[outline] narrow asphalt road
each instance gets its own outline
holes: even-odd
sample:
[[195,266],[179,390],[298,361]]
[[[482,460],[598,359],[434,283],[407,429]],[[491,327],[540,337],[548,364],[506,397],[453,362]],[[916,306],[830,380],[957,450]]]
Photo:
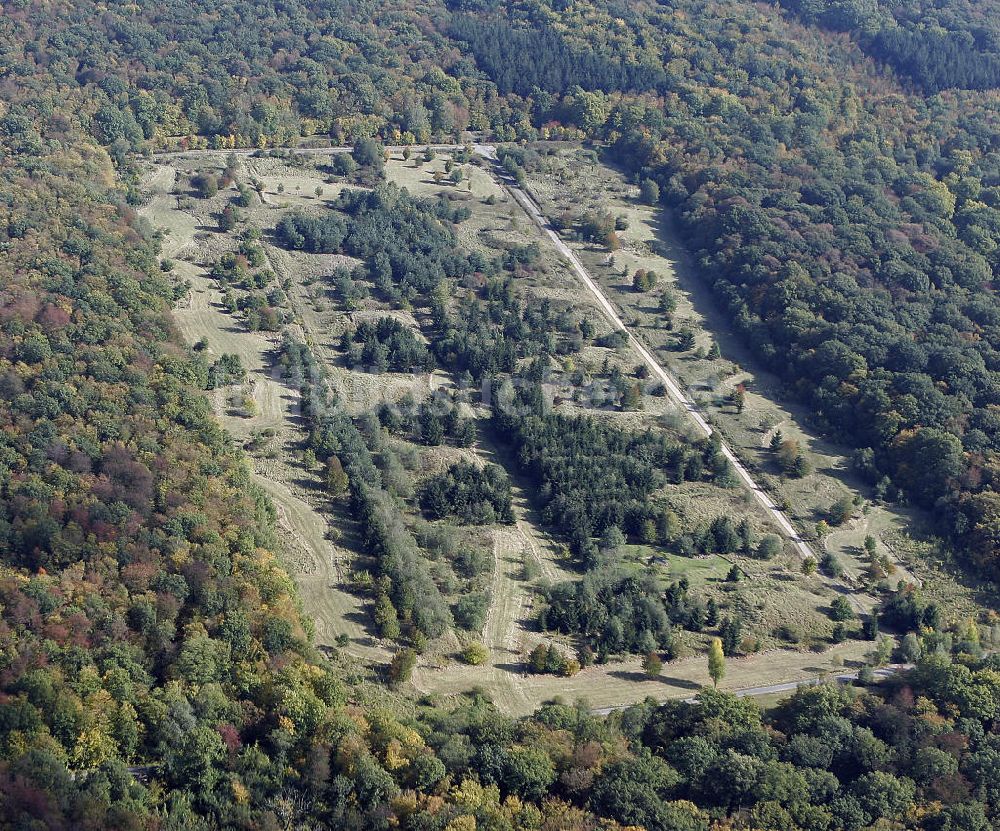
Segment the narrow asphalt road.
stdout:
[[[672,398],[684,409],[700,431],[707,437],[714,432],[697,405],[640,340],[630,332],[605,294],[578,258],[553,229],[535,201],[520,187],[505,181],[505,186],[525,211],[568,261],[575,273],[595,298],[602,311],[613,326],[629,335],[630,341],[654,375],[662,382]],[[811,547],[801,536],[781,509],[761,486],[757,483],[720,434],[720,450],[732,465],[737,475],[767,512],[786,537],[790,539],[802,557],[816,557]],[[477,146],[475,150],[488,158],[492,158],[490,146]]]

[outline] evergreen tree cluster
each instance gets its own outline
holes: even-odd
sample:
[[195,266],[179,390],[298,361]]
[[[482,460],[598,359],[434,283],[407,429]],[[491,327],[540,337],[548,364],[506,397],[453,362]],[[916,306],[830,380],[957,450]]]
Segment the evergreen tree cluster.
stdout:
[[612,528],[621,528],[641,539],[649,534],[642,529],[650,522],[655,528],[659,516],[648,498],[668,482],[668,469],[680,481],[701,479],[708,472],[711,476],[726,474],[722,465],[708,466],[705,459],[714,459],[718,448],[708,441],[700,448],[676,442],[652,431],[632,432],[588,416],[571,416],[547,411],[537,384],[525,384],[508,398],[501,389],[494,404],[492,422],[497,434],[512,445],[519,468],[536,482],[543,519],[568,537],[573,554],[586,564],[598,561],[596,538]]
[[546,594],[547,605],[539,615],[541,628],[579,636],[584,644],[601,658],[625,652],[640,653],[670,648],[673,636],[670,619],[664,605],[663,596],[654,579],[615,575],[612,571],[602,570],[588,573],[580,580],[556,584]]
[[447,312],[440,306],[435,313],[439,332],[435,339],[434,350],[441,361],[455,371],[468,373],[471,379],[477,382],[495,375],[514,372],[520,358],[575,353],[581,348],[583,342],[578,321],[569,317],[567,310],[560,310],[546,297],[534,305],[518,296],[510,279],[494,278],[487,280],[477,294],[464,297],[455,311]]
[[335,253],[339,252],[347,234],[347,225],[339,214],[330,212],[321,217],[316,217],[297,212],[284,214],[274,230],[279,243],[288,249],[313,253]]
[[463,43],[475,57],[478,67],[488,75],[502,94],[513,93],[524,96],[540,89],[550,93],[564,93],[575,87],[609,92],[622,90],[639,91],[655,89],[664,77],[663,70],[658,66],[609,59],[593,52],[575,49],[567,44],[556,31],[546,27],[527,29],[516,28],[500,19],[482,20],[475,17],[458,15],[453,19],[448,31],[449,36]]
[[951,89],[989,90],[1000,86],[1000,25],[997,21],[998,6],[990,2],[971,3],[964,0],[948,3],[916,2],[892,7],[873,0],[782,0],[782,4],[806,22],[834,30],[856,33],[860,44],[867,54],[888,65],[929,94]]
[[349,365],[377,372],[392,371],[398,372],[417,371],[428,371],[434,367],[433,358],[426,345],[415,335],[413,331],[395,317],[382,317],[375,319],[366,319],[361,321],[353,332],[346,332],[342,338],[342,345],[348,353]]
[[970,44],[967,34],[895,26],[881,30],[865,44],[866,52],[886,63],[930,93],[953,88],[987,90],[1000,88],[1000,51],[983,51]]
[[510,523],[514,522],[510,481],[503,469],[497,465],[489,464],[482,467],[469,462],[461,461],[451,464],[446,471],[425,481],[420,496],[420,504],[425,514],[434,520],[452,516],[467,524],[490,524],[495,522]]
[[436,395],[418,403],[410,394],[406,394],[398,401],[392,404],[387,403],[380,406],[377,412],[378,420],[389,432],[406,436],[421,444],[435,446],[450,442],[461,447],[469,447],[474,443],[476,436],[476,420],[462,416],[461,406],[447,395]]
[[417,200],[392,183],[379,185],[370,191],[344,189],[334,204],[335,209],[348,215],[347,232],[341,252],[365,261],[369,278],[377,290],[393,302],[411,301],[418,296],[427,298],[446,277],[459,278],[486,267],[485,257],[477,253],[466,254],[457,247],[453,225],[470,216],[468,207],[452,205],[448,200]]

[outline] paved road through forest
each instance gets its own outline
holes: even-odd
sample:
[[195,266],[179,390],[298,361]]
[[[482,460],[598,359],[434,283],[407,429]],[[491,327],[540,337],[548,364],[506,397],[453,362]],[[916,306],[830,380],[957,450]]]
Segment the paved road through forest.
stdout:
[[[630,332],[605,294],[578,258],[553,229],[533,198],[520,187],[505,180],[506,188],[570,264],[574,272],[593,295],[602,311],[615,328],[627,333],[632,344],[654,375],[662,382],[671,396],[687,413],[705,437],[711,435],[714,431],[696,404],[673,376],[669,374],[643,343]],[[802,557],[815,557],[813,550],[797,531],[786,515],[763,488],[759,485],[720,434],[720,450],[732,465],[737,475],[767,512],[786,537],[790,539]],[[476,145],[476,151],[490,160],[495,160],[494,148],[487,145]]]

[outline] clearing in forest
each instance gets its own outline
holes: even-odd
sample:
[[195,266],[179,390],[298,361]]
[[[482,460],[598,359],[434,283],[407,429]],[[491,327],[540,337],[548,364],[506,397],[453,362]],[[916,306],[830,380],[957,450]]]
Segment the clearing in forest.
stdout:
[[[330,155],[240,155],[230,185],[205,199],[193,195],[188,180],[200,170],[220,171],[226,164],[225,153],[195,152],[166,159],[148,175],[146,219],[165,231],[164,252],[179,279],[192,286],[177,308],[178,325],[191,345],[203,340],[210,359],[236,354],[248,373],[244,383],[211,392],[222,424],[252,453],[258,482],[274,499],[292,573],[321,645],[343,644],[355,656],[384,664],[395,646],[373,634],[370,600],[350,589],[353,574],[373,567],[341,502],[328,499],[306,457],[297,395],[273,369],[283,327],[305,341],[332,381],[349,413],[364,425],[383,403],[411,398],[419,402],[442,390],[455,392],[458,379],[439,365],[416,372],[370,372],[351,364],[343,338],[363,322],[392,317],[427,345],[435,335],[430,310],[418,303],[399,306],[356,279],[363,291],[348,304],[334,276],[363,264],[345,255],[290,251],[277,245],[271,234],[281,217],[293,211],[323,217],[344,187],[358,185],[330,173]],[[646,697],[686,696],[707,679],[701,654],[668,663],[661,678],[644,680],[638,658],[588,667],[572,678],[525,674],[525,654],[542,642],[572,654],[573,638],[538,630],[539,587],[580,577],[534,509],[535,486],[517,470],[509,453],[487,427],[488,410],[473,397],[460,407],[464,417],[477,419],[476,437],[470,446],[425,445],[404,434],[386,434],[382,451],[391,457],[392,487],[406,523],[424,547],[432,576],[453,603],[470,594],[488,599],[480,626],[428,643],[412,681],[419,690],[451,695],[479,686],[507,712],[525,713],[553,695],[586,696],[594,706],[615,706]],[[787,548],[766,562],[737,554],[697,556],[634,542],[622,549],[621,569],[665,586],[684,579],[700,597],[716,599],[724,614],[740,613],[746,620],[745,656],[732,660],[726,684],[731,688],[804,680],[861,659],[873,644],[851,639],[819,654],[808,651],[829,643],[828,605],[836,587],[827,577],[799,573],[799,558]],[[471,214],[455,226],[460,247],[492,258],[535,248],[531,267],[516,271],[513,289],[526,305],[550,304],[565,321],[589,320],[595,332],[560,369],[594,378],[635,373],[644,360],[631,345],[600,346],[611,327],[560,256],[486,163],[438,151],[432,158],[391,154],[384,175],[416,196],[443,197]],[[422,484],[460,460],[501,465],[510,475],[515,523],[473,527],[450,521],[426,522],[416,504]],[[233,313],[210,267],[238,247],[249,229],[257,235],[276,294],[281,324],[270,331],[251,330],[244,312]],[[720,516],[746,517],[757,538],[772,531],[767,515],[746,490],[691,480],[669,485],[658,496],[693,530]],[[660,431],[688,442],[685,418],[667,396],[645,394],[640,408],[597,406],[575,394],[553,396],[554,411],[586,414],[623,429]],[[615,209],[631,206],[623,256],[660,257],[655,266],[668,274],[670,260],[643,248],[654,220],[608,172]],[[579,255],[626,315],[634,312],[616,293],[612,267],[599,252],[579,245]],[[222,231],[219,218],[239,184],[256,192],[231,230]],[[491,656],[484,666],[469,667],[456,657],[464,643],[481,639]],[[695,365],[678,364],[658,348],[657,355],[690,384]],[[704,635],[680,633],[689,650],[703,647]],[[531,183],[546,210],[545,178],[539,173]],[[744,578],[735,588],[725,582],[734,565]],[[643,340],[653,346],[652,324],[640,327]],[[827,540],[840,544],[842,528]],[[805,509],[791,503],[798,520]],[[473,570],[458,569],[456,557]]]

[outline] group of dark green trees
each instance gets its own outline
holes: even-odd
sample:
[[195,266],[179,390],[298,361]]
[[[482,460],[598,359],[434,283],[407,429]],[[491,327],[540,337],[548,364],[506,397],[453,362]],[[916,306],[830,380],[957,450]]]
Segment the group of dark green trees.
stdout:
[[992,2],[975,3],[966,0],[950,3],[919,2],[893,7],[866,0],[782,0],[782,4],[806,22],[820,25],[831,30],[855,33],[862,49],[874,58],[887,64],[922,90],[932,93],[954,88],[988,90],[1000,87],[1000,7]]
[[481,467],[469,462],[455,462],[444,472],[431,478],[424,484],[420,497],[421,508],[429,517],[437,519],[453,516],[468,524],[490,524],[496,522],[510,523],[514,521],[511,488],[508,476],[500,466],[492,464]]
[[493,403],[493,428],[512,446],[519,468],[535,482],[543,519],[567,536],[573,556],[586,567],[597,563],[599,552],[598,539],[614,527],[646,542],[672,543],[677,530],[660,520],[664,510],[648,498],[667,483],[666,471],[671,471],[676,482],[723,477],[729,472],[725,458],[716,459],[717,445],[707,441],[700,447],[669,439],[661,433],[628,431],[615,424],[584,415],[567,415],[550,411],[538,384],[523,384],[515,388],[500,388]]

